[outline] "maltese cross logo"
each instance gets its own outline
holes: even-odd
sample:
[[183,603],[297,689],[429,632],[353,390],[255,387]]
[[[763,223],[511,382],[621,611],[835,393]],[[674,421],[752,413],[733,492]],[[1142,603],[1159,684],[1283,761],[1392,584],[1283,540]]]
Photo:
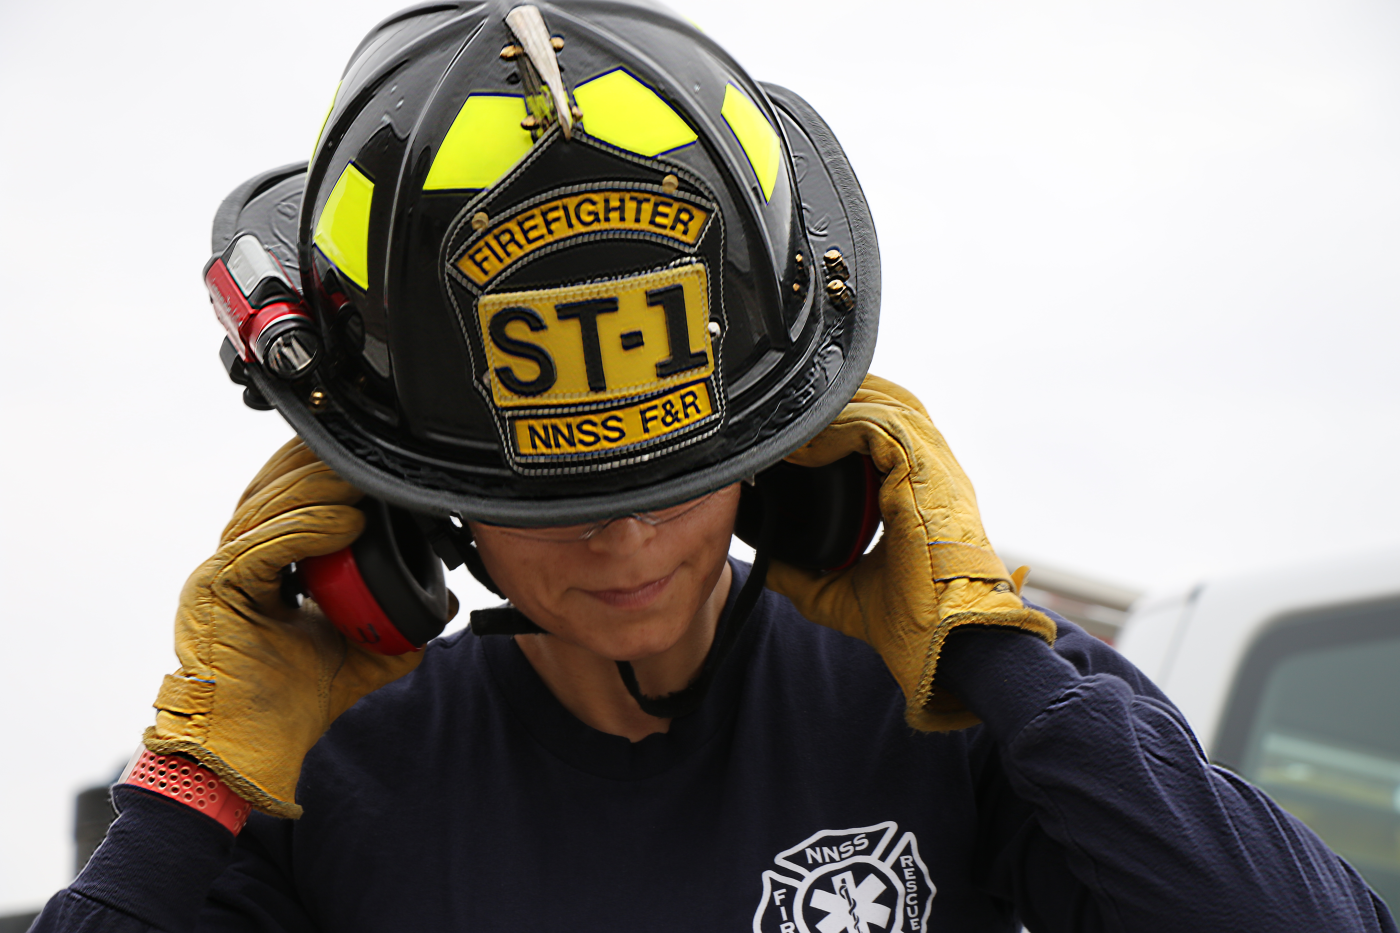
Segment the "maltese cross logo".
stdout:
[[763,895],[753,920],[753,933],[924,933],[936,891],[920,854],[914,832],[899,834],[897,824],[892,821],[864,827],[821,831],[775,856],[775,869],[762,872]]
[[853,871],[846,871],[832,877],[834,892],[813,888],[810,900],[811,906],[826,912],[827,916],[816,924],[819,933],[872,933],[872,927],[886,928],[891,914],[890,908],[877,902],[877,898],[888,888],[875,872],[868,875],[856,886]]

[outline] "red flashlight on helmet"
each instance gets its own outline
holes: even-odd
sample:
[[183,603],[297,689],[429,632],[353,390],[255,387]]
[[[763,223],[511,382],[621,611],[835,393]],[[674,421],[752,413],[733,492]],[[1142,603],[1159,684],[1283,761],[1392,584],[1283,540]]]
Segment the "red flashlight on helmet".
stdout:
[[309,372],[315,365],[321,351],[321,343],[315,324],[299,294],[281,264],[254,234],[248,233],[235,238],[221,255],[214,257],[205,267],[204,278],[215,312],[242,360],[247,363],[255,360],[283,379],[294,380]]

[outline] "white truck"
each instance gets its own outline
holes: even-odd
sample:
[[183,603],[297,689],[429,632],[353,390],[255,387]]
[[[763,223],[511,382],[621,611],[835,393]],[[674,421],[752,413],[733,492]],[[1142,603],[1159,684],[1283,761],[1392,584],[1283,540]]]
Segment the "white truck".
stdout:
[[1209,581],[1184,592],[1138,600],[1113,643],[1120,651],[1152,678],[1184,713],[1211,760],[1244,776],[1305,822],[1367,879],[1393,910],[1400,909],[1400,548],[1345,559]]

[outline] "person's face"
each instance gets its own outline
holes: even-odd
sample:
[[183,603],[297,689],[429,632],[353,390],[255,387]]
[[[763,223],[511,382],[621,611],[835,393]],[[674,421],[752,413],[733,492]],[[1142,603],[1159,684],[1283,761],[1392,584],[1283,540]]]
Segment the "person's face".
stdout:
[[736,483],[699,500],[677,517],[653,525],[631,517],[615,520],[584,540],[578,537],[588,526],[571,529],[515,529],[472,522],[470,526],[486,569],[508,599],[535,623],[559,638],[612,660],[634,661],[661,654],[679,641],[721,577],[729,547],[739,500],[739,487]]

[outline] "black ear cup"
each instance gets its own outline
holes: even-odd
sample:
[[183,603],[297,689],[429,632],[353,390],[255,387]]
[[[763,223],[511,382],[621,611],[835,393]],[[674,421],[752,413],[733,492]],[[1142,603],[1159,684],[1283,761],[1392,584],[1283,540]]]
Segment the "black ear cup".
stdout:
[[333,624],[349,639],[383,654],[395,655],[418,649],[442,632],[452,615],[451,599],[445,583],[443,566],[412,514],[368,496],[357,506],[366,514],[366,529],[351,547],[336,553],[299,562],[297,569],[307,593],[316,601]]
[[770,557],[807,570],[822,572],[844,569],[855,563],[866,550],[880,524],[878,497],[880,477],[869,457],[853,454],[824,467],[808,468],[781,461],[756,476],[754,484],[742,488],[735,535],[756,548],[765,513],[772,509],[774,525],[770,546]]
[[366,515],[366,530],[351,547],[361,574],[382,609],[408,641],[418,647],[440,634],[450,619],[448,594],[443,566],[410,513],[377,499],[367,497],[358,505]]

